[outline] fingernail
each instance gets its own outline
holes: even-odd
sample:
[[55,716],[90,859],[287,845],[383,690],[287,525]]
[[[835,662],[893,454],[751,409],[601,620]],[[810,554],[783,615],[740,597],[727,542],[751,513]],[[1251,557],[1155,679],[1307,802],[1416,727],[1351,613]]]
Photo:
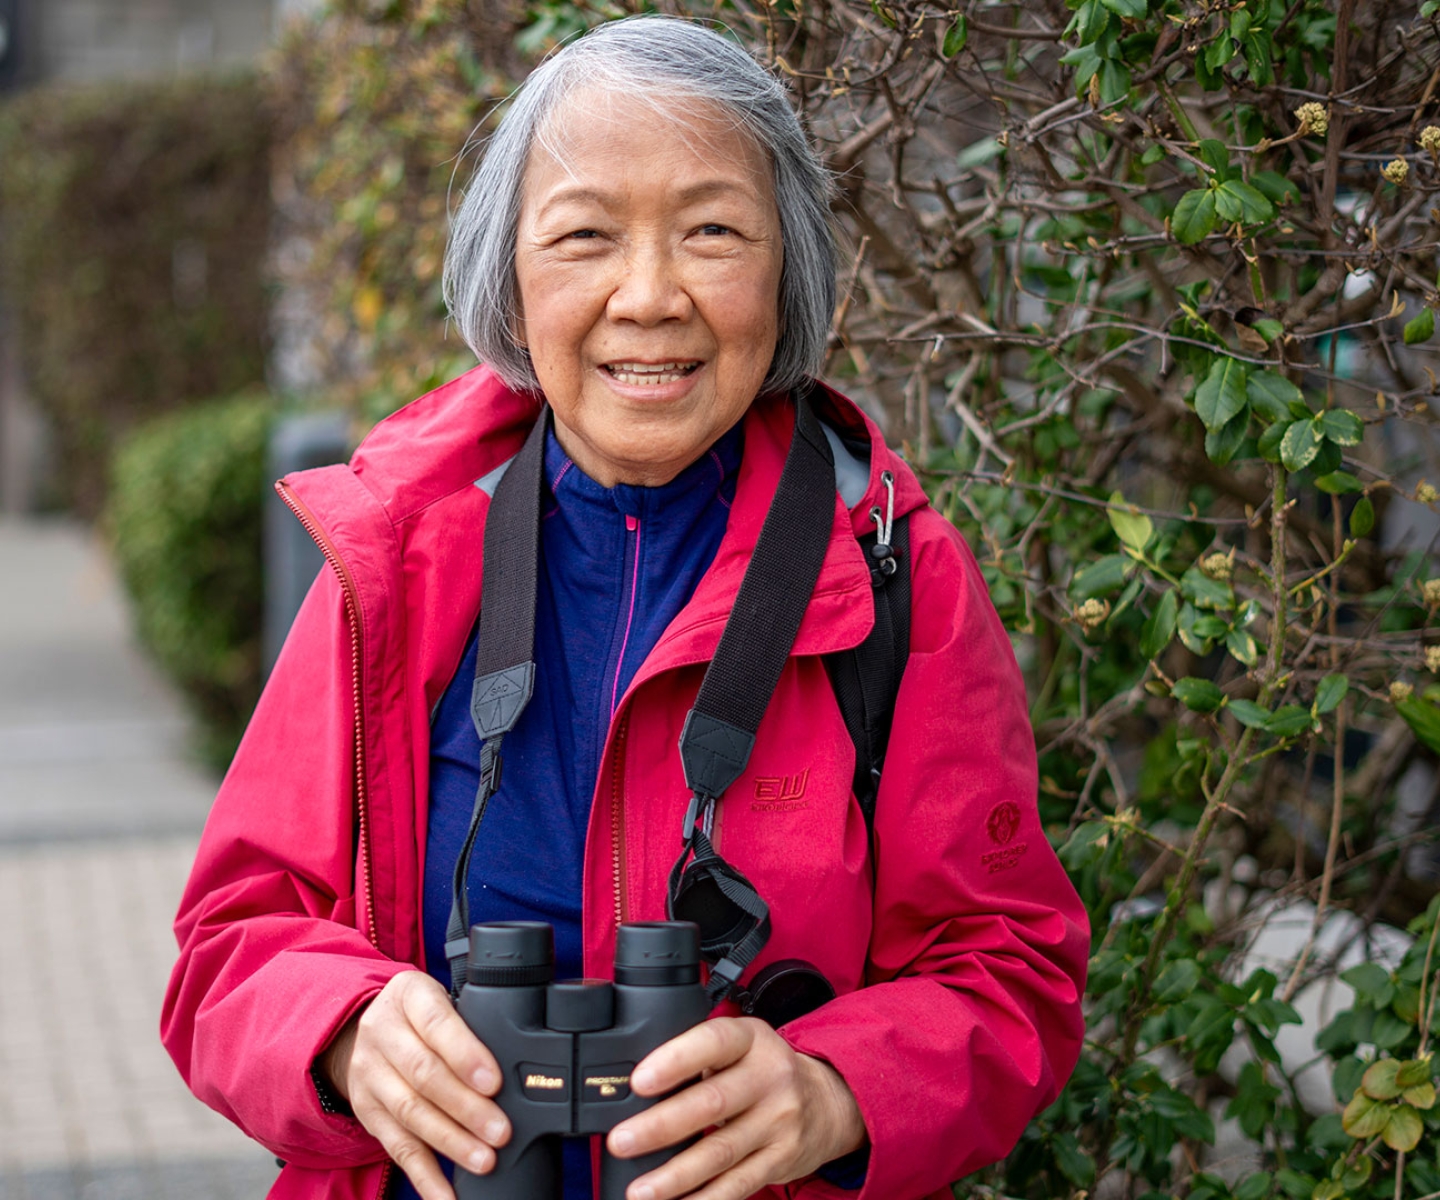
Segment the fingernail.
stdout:
[[635,1138],[632,1132],[623,1128],[616,1128],[612,1133],[610,1139],[613,1149],[618,1152],[625,1153],[631,1150],[635,1143]]
[[505,1135],[507,1127],[506,1122],[502,1119],[497,1118],[489,1122],[484,1128],[483,1135],[487,1142],[494,1144],[498,1143]]
[[487,1068],[479,1068],[474,1073],[472,1078],[475,1089],[488,1094],[494,1090],[497,1083],[494,1073]]
[[642,1183],[635,1186],[630,1192],[631,1200],[654,1200],[655,1194],[655,1189],[649,1184]]
[[631,1082],[632,1086],[643,1091],[654,1086],[655,1082],[655,1073],[653,1069],[648,1067],[644,1067],[633,1072]]
[[485,1172],[489,1167],[492,1157],[490,1151],[480,1148],[470,1154],[468,1161],[471,1171],[477,1174]]

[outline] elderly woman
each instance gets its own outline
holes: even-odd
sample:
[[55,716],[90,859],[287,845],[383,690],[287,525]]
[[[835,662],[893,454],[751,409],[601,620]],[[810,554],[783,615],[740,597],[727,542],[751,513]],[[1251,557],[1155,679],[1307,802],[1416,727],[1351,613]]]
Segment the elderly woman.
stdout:
[[[818,418],[835,465],[812,534],[824,559],[745,766],[706,822],[715,844],[768,902],[773,933],[741,983],[776,959],[808,959],[838,995],[776,1029],[725,1001],[710,1019],[653,1051],[632,1073],[636,1094],[669,1097],[608,1133],[607,1150],[623,1159],[699,1139],[630,1185],[628,1200],[766,1195],[921,1197],[1007,1153],[1031,1115],[1055,1097],[1079,1053],[1085,917],[1037,822],[1035,757],[1020,676],[972,556],[873,426],[847,399],[815,384],[835,296],[826,182],[776,81],[723,37],[675,19],[637,18],[601,27],[549,59],[517,95],[456,218],[447,272],[454,319],[484,365],[381,422],[347,465],[303,474],[279,486],[330,562],[309,595],[216,803],[177,922],[181,953],[163,1012],[164,1040],[195,1093],[287,1162],[272,1197],[451,1196],[451,1163],[484,1175],[511,1134],[497,1061],[454,1011],[446,956],[456,858],[475,834],[462,884],[471,920],[540,919],[555,926],[559,974],[608,976],[619,923],[662,918],[688,790],[677,744],[770,510],[802,408]],[[470,709],[486,528],[498,482],[538,422],[544,439],[532,698],[509,734],[497,789]],[[822,657],[862,642],[877,611],[860,537],[874,527],[908,515],[912,632],[871,825],[853,793],[856,753]],[[588,1146],[565,1162],[566,1197],[590,1194]],[[477,835],[471,827],[477,786],[488,799]]]

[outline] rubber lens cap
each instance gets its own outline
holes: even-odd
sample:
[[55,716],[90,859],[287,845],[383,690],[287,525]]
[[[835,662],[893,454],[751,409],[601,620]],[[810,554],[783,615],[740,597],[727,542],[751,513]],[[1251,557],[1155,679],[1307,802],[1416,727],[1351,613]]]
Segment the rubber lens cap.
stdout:
[[560,1032],[590,1032],[608,1029],[613,1025],[614,1002],[613,988],[607,980],[566,980],[553,984],[547,990],[546,1024],[549,1029]]

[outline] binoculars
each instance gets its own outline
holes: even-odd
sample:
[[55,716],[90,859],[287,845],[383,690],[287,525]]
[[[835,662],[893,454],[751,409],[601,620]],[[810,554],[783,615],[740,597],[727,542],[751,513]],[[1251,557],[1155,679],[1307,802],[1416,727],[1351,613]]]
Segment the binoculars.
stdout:
[[[561,1195],[561,1138],[608,1133],[616,1124],[654,1105],[660,1097],[635,1097],[628,1084],[633,1067],[650,1051],[705,1019],[712,1005],[700,983],[699,931],[689,922],[627,923],[618,929],[613,981],[577,980],[554,982],[553,929],[543,922],[480,923],[471,927],[467,982],[456,1001],[460,1016],[489,1049],[500,1066],[502,1082],[497,1101],[513,1127],[510,1140],[497,1150],[497,1164],[483,1177],[456,1167],[455,1186],[458,1200],[548,1200]],[[639,1158],[619,1159],[602,1152],[599,1193],[603,1200],[622,1200],[628,1184],[684,1150],[686,1142]]]

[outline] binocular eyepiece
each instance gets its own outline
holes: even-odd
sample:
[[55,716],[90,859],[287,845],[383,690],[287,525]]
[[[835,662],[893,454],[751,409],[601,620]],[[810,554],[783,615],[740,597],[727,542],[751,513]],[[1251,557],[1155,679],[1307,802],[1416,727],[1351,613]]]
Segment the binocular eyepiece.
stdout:
[[[561,1195],[561,1138],[605,1133],[625,1119],[653,1105],[659,1099],[634,1096],[628,1083],[634,1066],[652,1050],[705,1019],[711,1006],[700,981],[699,929],[687,922],[627,923],[618,928],[613,982],[592,980],[554,981],[553,928],[542,922],[497,922],[471,926],[467,982],[456,1003],[461,1016],[497,1059],[503,1080],[497,1101],[512,1125],[511,1139],[497,1150],[497,1166],[482,1177],[456,1167],[457,1200],[544,1200]],[[600,1176],[601,1200],[623,1200],[627,1185],[684,1149],[679,1145],[637,1159],[616,1159],[602,1152]]]

